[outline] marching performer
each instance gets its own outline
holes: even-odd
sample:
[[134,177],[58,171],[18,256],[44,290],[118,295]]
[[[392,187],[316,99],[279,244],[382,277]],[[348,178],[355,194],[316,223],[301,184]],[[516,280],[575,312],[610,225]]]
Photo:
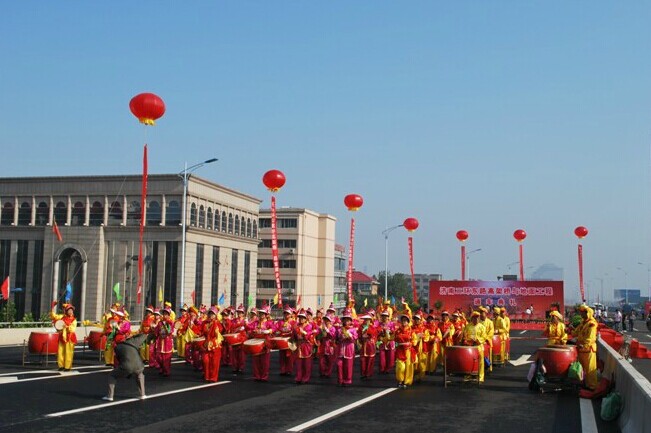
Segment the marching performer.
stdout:
[[491,362],[489,366],[489,372],[492,372],[493,348],[493,336],[495,332],[494,327],[493,321],[487,317],[488,309],[481,305],[478,309],[480,314],[479,324],[480,322],[484,327],[485,332],[484,337],[485,342],[487,342],[489,346],[489,353],[485,354]]
[[452,313],[451,320],[452,324],[454,328],[453,333],[453,345],[461,345],[463,342],[463,330],[465,326],[464,323],[465,318],[462,320],[459,312],[456,311]]
[[222,333],[223,329],[218,317],[217,307],[213,306],[208,310],[206,319],[202,326],[201,334],[205,339],[202,352],[203,372],[204,380],[211,382],[218,382],[220,364],[221,350],[223,338]]
[[175,336],[177,355],[181,358],[185,358],[186,343],[185,334],[187,332],[187,328],[186,323],[189,318],[188,310],[188,306],[184,304],[180,310],[180,316],[176,321],[175,319],[174,327],[176,330],[176,338]]
[[154,307],[150,326],[150,330],[149,334],[151,337],[146,339],[149,349],[149,367],[159,369],[159,359],[157,350],[157,346],[155,342],[155,331],[161,319],[160,309]]
[[484,345],[486,332],[484,326],[480,322],[480,313],[474,310],[471,314],[471,321],[464,327],[463,334],[463,345],[468,346],[473,346],[477,347],[479,354],[479,382],[481,385],[484,381]]
[[323,316],[321,325],[318,329],[318,333],[316,337],[318,341],[318,349],[317,353],[319,361],[319,365],[320,377],[330,377],[336,361],[336,355],[335,351],[336,345],[336,329],[332,322],[334,318],[330,315]]
[[156,337],[156,350],[158,358],[159,370],[159,374],[166,377],[170,376],[171,370],[171,360],[173,349],[173,321],[171,318],[171,310],[166,307],[162,311],[160,323],[159,321],[154,332]]
[[341,319],[342,325],[337,335],[338,349],[338,358],[337,362],[338,368],[338,384],[341,386],[348,386],[352,384],[354,358],[355,356],[355,343],[357,339],[357,331],[353,325],[353,319],[351,310],[347,309],[343,312]]
[[118,366],[119,362],[117,358],[113,356],[113,351],[116,345],[125,341],[131,334],[131,328],[130,321],[126,319],[127,314],[122,306],[118,309],[114,310],[116,320],[112,320],[108,322],[109,328],[107,339],[107,346],[111,345],[112,348],[111,355],[113,362],[113,366]]
[[[234,318],[233,309],[229,306],[223,310],[221,323],[225,333],[230,327],[230,323]],[[222,344],[221,365],[224,366],[231,366],[231,348],[225,340]]]
[[423,352],[428,353],[428,356],[426,362],[426,374],[431,375],[435,373],[437,365],[439,361],[441,352],[441,341],[442,337],[441,332],[432,312],[427,315],[425,327],[428,334],[427,339],[423,341]]
[[507,333],[504,321],[500,315],[501,308],[497,306],[493,308],[493,325],[495,334],[500,336],[500,348],[493,348],[494,352],[499,350],[499,358],[500,362],[505,363],[506,359],[505,351],[506,343],[506,339]]
[[305,384],[309,382],[311,376],[312,364],[313,363],[312,356],[315,335],[316,331],[308,321],[308,316],[305,310],[301,309],[298,314],[298,323],[295,324],[293,331],[293,338],[296,342],[297,346],[296,357],[296,369],[295,384]]
[[[275,334],[282,337],[291,337],[294,324],[294,322],[291,317],[292,315],[291,307],[287,306],[283,312],[283,319],[277,321],[275,328]],[[280,375],[285,376],[291,376],[293,372],[294,362],[294,356],[291,350],[287,349],[281,349],[279,353]]]
[[510,319],[507,314],[507,311],[505,307],[500,307],[500,316],[502,320],[505,331],[505,359],[508,361],[510,358],[510,353],[509,349],[510,345],[510,332],[511,326]]
[[396,359],[395,372],[399,388],[405,388],[413,384],[414,370],[414,361],[416,358],[416,352],[414,347],[417,343],[416,339],[411,327],[409,311],[399,315],[400,324],[395,333],[395,340],[397,345],[396,352]]
[[380,374],[389,374],[389,371],[395,367],[395,343],[394,339],[395,329],[395,323],[390,320],[391,312],[390,308],[387,309],[383,309],[380,315],[380,321],[378,325],[379,353],[379,370]]
[[119,304],[115,303],[110,307],[109,311],[105,313],[102,317],[102,323],[104,334],[107,340],[104,351],[104,358],[106,366],[113,366],[114,357],[113,346],[108,339],[110,335],[113,330],[113,324],[119,322],[119,318],[116,313],[119,308]]
[[361,377],[364,380],[371,378],[373,375],[375,361],[377,337],[378,333],[377,329],[372,322],[372,318],[368,313],[360,317],[362,323],[358,329],[358,340],[361,346],[360,351]]
[[[148,306],[145,310],[145,315],[142,320],[138,333],[142,334],[147,335],[152,331],[151,326],[154,319],[153,310],[153,306]],[[148,344],[146,338],[139,350],[140,355],[145,365],[149,365],[150,355],[150,344]]]
[[422,320],[423,313],[419,310],[413,316],[413,324],[412,329],[415,340],[414,351],[415,349],[415,356],[413,360],[414,364],[414,379],[419,382],[425,375],[427,371],[427,360],[429,356],[429,352],[426,352],[427,346],[423,342],[429,340],[429,334]]
[[[63,314],[56,314],[55,310],[57,303],[55,300],[52,304],[52,310],[50,314],[51,319],[57,328],[58,334],[57,362],[59,371],[70,371],[72,366],[74,354],[74,347],[77,341],[76,332],[77,321],[74,315],[74,306],[67,303],[63,304]],[[57,327],[57,321],[59,325]]]
[[596,389],[598,383],[597,370],[597,360],[596,349],[597,329],[598,325],[593,316],[593,309],[585,305],[579,306],[579,313],[582,318],[581,326],[577,328],[576,337],[576,343],[578,351],[578,359],[582,366],[585,373],[585,384],[588,389],[592,390]]
[[253,372],[254,380],[256,381],[267,382],[268,380],[270,368],[270,336],[274,329],[274,324],[272,320],[270,320],[270,306],[266,305],[258,310],[258,319],[256,322],[256,327],[250,331],[250,338],[257,338],[265,340],[265,344],[262,352],[259,354],[252,357]]
[[561,314],[557,311],[550,311],[550,320],[547,324],[543,333],[544,336],[548,337],[547,345],[565,345],[567,341],[567,335],[565,331],[565,326]]
[[[242,373],[245,365],[245,354],[240,343],[236,345],[231,346],[231,364],[234,374]],[[236,310],[237,317],[230,322],[230,326],[229,333],[245,333],[246,328],[245,309],[242,303]]]

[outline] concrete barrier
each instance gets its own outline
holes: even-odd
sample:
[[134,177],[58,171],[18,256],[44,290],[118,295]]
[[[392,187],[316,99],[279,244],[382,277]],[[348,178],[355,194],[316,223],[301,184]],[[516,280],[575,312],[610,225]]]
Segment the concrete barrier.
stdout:
[[598,356],[604,363],[603,377],[607,379],[614,379],[616,388],[623,398],[624,405],[622,412],[617,420],[618,425],[622,433],[632,433],[651,432],[651,383],[640,373],[620,354],[599,338],[598,345]]

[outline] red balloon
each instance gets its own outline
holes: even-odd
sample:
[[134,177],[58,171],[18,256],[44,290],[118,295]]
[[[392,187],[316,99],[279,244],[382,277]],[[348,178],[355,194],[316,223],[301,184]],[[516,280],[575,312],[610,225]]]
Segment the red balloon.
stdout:
[[349,211],[356,211],[363,206],[363,199],[360,195],[356,194],[350,194],[345,196],[344,200],[344,204],[345,204]]
[[469,235],[467,231],[463,230],[459,230],[456,234],[457,239],[462,242],[466,241],[468,239]]
[[282,188],[286,181],[286,177],[281,171],[273,169],[275,170],[270,170],[266,172],[263,176],[262,180],[265,186],[272,192],[276,192]]
[[140,122],[146,125],[155,125],[155,120],[159,119],[165,112],[165,105],[162,99],[158,96],[152,93],[141,93],[132,98],[129,105],[130,109],[134,116],[138,118]]
[[521,242],[525,239],[527,235],[525,231],[521,229],[517,229],[513,234],[513,237],[517,240],[515,241]]
[[403,225],[409,232],[413,232],[414,231],[419,227],[419,223],[417,219],[415,218],[408,218],[404,220]]
[[582,226],[579,226],[575,228],[574,232],[576,236],[580,239],[581,239],[587,236],[588,232],[588,230],[586,227]]

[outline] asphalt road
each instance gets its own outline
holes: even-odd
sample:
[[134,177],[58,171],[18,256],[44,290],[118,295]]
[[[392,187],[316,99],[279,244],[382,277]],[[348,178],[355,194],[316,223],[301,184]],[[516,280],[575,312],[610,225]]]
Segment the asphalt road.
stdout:
[[[182,363],[173,364],[171,378],[162,378],[152,368],[146,371],[147,400],[138,400],[135,381],[118,380],[114,403],[101,401],[106,392],[107,369],[98,362],[96,354],[78,352],[72,372],[58,373],[55,366],[21,365],[22,348],[0,348],[0,432],[123,432],[182,432],[223,430],[230,433],[261,431],[265,432],[298,431],[323,432],[393,432],[427,430],[470,433],[487,431],[541,433],[584,432],[582,425],[579,398],[572,391],[535,393],[527,389],[526,375],[530,364],[494,368],[483,386],[462,382],[462,378],[456,378],[445,388],[442,374],[426,377],[423,382],[405,390],[396,389],[394,375],[376,376],[367,382],[360,381],[357,363],[356,379],[351,387],[339,388],[335,379],[320,379],[315,368],[310,385],[295,385],[292,378],[278,376],[277,354],[272,354],[272,374],[268,383],[253,382],[251,368],[249,361],[243,375],[231,375],[230,369],[222,368],[218,385],[206,384],[199,373]],[[512,345],[512,360],[525,359],[544,343],[531,331],[522,334],[515,330]],[[599,433],[618,432],[616,425],[598,420],[598,403],[593,403]]]

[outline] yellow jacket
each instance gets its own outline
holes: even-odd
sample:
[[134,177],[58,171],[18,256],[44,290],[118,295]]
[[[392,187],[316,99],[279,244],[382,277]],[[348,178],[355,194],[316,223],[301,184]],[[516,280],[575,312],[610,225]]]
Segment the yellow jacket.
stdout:
[[486,318],[485,320],[479,322],[484,326],[485,330],[484,339],[490,343],[492,346],[492,340],[494,333],[495,335],[495,330],[493,322],[490,318]]
[[566,344],[567,339],[567,335],[565,331],[565,327],[564,323],[560,322],[556,324],[551,322],[546,325],[546,328],[544,333],[548,338],[547,345],[562,345]]
[[483,345],[485,341],[486,330],[482,323],[475,325],[470,321],[463,329],[463,340],[465,344],[470,344],[475,346],[479,345]]
[[579,352],[596,352],[597,327],[598,327],[597,321],[592,316],[592,309],[588,308],[587,318],[582,321],[580,326],[575,331],[577,348]]

